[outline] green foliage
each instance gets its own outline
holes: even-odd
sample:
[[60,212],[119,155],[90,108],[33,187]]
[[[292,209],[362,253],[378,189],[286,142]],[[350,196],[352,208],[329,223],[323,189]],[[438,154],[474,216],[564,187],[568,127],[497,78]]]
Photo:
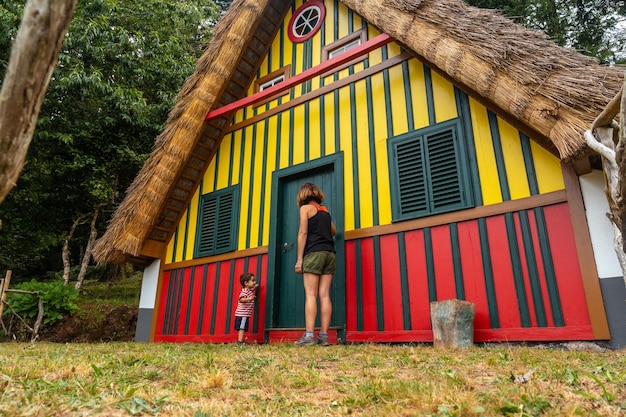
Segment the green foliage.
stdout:
[[[40,282],[32,280],[17,285],[15,289],[38,293],[39,299],[36,295],[10,292],[7,295],[7,301],[13,310],[24,319],[34,319],[38,314],[38,301],[41,297],[44,309],[43,324],[47,325],[51,325],[62,319],[66,315],[72,315],[77,309],[78,292],[72,286],[66,286],[61,282]],[[10,310],[5,308],[5,314],[9,314]]]
[[[108,204],[100,211],[97,228],[102,231],[108,223],[114,204],[120,200],[153,148],[154,139],[160,133],[185,79],[192,74],[197,60],[208,42],[220,10],[212,0],[95,0],[87,2],[78,2],[43,104],[25,167],[16,186],[0,207],[3,228],[0,234],[0,271],[11,268],[17,281],[22,277],[62,268],[60,251],[64,238],[76,218],[90,219],[97,204]],[[0,62],[3,72],[9,55],[9,45],[17,30],[24,1],[6,0],[0,8],[0,46]],[[90,232],[88,222],[76,228],[71,244],[71,262],[76,264],[84,250]]]
[[513,20],[530,28],[542,31],[551,39],[561,46],[571,47],[586,55],[597,58],[602,64],[626,63],[626,34],[623,28],[626,23],[626,2],[616,2],[604,0],[465,0],[468,4],[483,8],[497,9]]

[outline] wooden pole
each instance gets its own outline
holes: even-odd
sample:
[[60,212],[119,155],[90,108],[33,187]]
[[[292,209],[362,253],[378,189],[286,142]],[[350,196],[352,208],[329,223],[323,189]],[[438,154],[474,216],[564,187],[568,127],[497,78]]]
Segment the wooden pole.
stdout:
[[6,293],[8,289],[10,282],[12,271],[11,270],[7,270],[6,275],[3,281],[2,285],[0,285],[0,319],[1,319],[6,298]]

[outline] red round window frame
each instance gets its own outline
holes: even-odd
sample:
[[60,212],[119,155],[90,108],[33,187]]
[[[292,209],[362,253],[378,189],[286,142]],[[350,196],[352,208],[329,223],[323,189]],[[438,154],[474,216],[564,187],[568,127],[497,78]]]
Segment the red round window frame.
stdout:
[[[289,22],[288,29],[288,36],[291,41],[295,43],[300,43],[305,41],[309,39],[317,33],[322,24],[325,17],[325,8],[323,2],[318,0],[309,0],[302,4],[293,14]],[[303,11],[313,6],[316,6],[320,12],[319,19],[316,25],[312,28],[310,32],[303,36],[297,36],[293,31],[293,25],[296,19],[301,15]]]

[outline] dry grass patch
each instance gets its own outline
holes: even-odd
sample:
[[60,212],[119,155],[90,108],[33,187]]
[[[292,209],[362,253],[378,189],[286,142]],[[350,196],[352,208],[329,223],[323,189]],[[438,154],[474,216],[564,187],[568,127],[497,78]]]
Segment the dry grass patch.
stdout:
[[[290,344],[256,345],[146,344],[124,343],[94,344],[21,344],[5,343],[0,356],[0,416],[80,416],[96,414],[111,416],[143,415],[168,416],[329,416],[348,415],[371,416],[556,416],[571,415],[626,416],[626,363],[624,352],[572,351],[513,346],[479,347],[456,351],[437,350],[428,345],[380,345],[368,344],[302,348]],[[533,370],[526,383],[519,383],[512,379]]]

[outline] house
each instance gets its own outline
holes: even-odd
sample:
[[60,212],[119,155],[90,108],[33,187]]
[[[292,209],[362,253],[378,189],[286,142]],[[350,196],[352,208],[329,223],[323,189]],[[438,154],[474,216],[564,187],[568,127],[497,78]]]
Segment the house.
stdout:
[[184,86],[151,155],[133,183],[94,252],[98,262],[131,262],[144,268],[136,341],[172,342],[235,342],[232,317],[239,290],[238,276],[244,271],[255,272],[260,284],[250,342],[294,340],[304,327],[302,280],[294,274],[298,220],[295,195],[302,182],[313,181],[325,191],[327,204],[337,226],[338,273],[333,282],[332,337],[347,342],[432,342],[429,302],[455,298],[476,303],[475,341],[609,340],[619,348],[626,343],[622,319],[626,313],[624,284],[612,247],[599,161],[586,147],[583,133],[623,84],[623,69],[604,67],[570,49],[560,48],[539,33],[522,28],[494,12],[471,7],[459,0],[235,0],[218,24],[210,44]]

